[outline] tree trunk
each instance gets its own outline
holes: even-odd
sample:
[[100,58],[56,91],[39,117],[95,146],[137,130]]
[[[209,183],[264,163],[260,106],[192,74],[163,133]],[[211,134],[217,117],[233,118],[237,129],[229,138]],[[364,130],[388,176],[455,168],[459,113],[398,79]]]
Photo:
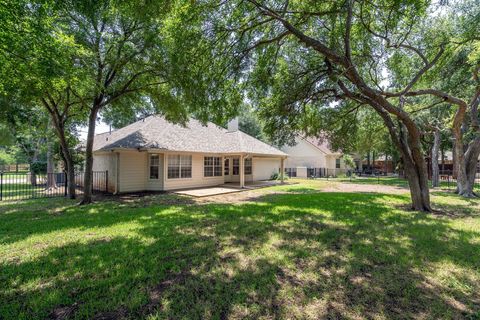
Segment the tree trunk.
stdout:
[[390,116],[385,111],[375,108],[384,121],[392,140],[399,150],[403,161],[405,176],[409,183],[412,205],[412,209],[417,211],[430,212],[431,208],[429,192],[427,165],[423,154],[420,136],[421,134],[418,128],[414,122],[405,120],[399,122],[398,127],[399,132],[396,131],[396,127]]
[[43,104],[45,108],[49,114],[56,133],[59,139],[62,154],[65,164],[65,168],[67,171],[67,192],[70,199],[76,199],[76,190],[75,177],[73,156],[71,151],[69,147],[68,140],[65,131],[65,127],[67,123],[67,107],[62,113],[58,109],[58,104],[54,103],[52,100],[50,105],[45,99],[41,99]]
[[466,176],[466,181],[461,185],[457,183],[459,190],[461,190],[461,194],[459,191],[459,194],[465,197],[475,197],[478,195],[474,191],[475,180],[477,172],[477,168],[478,158],[480,154],[480,138],[478,138],[471,142],[465,154],[464,160],[464,164]]
[[47,144],[47,182],[46,189],[57,189],[56,179],[54,171],[54,163],[52,151],[52,142],[50,138]]
[[442,174],[445,174],[445,151],[443,147],[441,149],[441,166]]
[[38,144],[37,147],[34,151],[34,153],[31,159],[30,170],[31,168],[30,182],[32,186],[37,186],[37,177],[36,172],[32,169],[32,165],[36,163],[38,159]]
[[372,158],[372,170],[375,171],[375,160],[376,156],[375,151],[373,151]]
[[440,131],[437,127],[434,130],[434,141],[431,155],[432,177],[432,187],[434,188],[439,187],[440,183],[439,182],[439,168],[438,161],[440,142]]
[[56,132],[60,143],[62,155],[65,162],[65,166],[67,178],[67,192],[70,199],[75,199],[76,197],[75,171],[73,157],[66,138],[63,124],[59,124],[54,121]]
[[96,120],[99,108],[95,104],[90,113],[89,118],[87,138],[86,145],[85,160],[84,183],[84,193],[83,198],[80,204],[83,205],[92,203],[92,183],[93,155],[93,147],[95,131],[96,124]]

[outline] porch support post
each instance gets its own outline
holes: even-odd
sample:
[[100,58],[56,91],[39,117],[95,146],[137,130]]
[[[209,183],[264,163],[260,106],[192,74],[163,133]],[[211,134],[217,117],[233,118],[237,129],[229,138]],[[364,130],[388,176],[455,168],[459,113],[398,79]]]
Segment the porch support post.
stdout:
[[239,163],[240,169],[240,188],[244,188],[245,186],[245,177],[244,160],[244,156],[243,153],[240,157],[240,165]]
[[284,161],[286,159],[282,158],[281,159],[281,163],[280,170],[281,170],[280,174],[281,180],[281,184],[284,184],[284,176],[285,172]]

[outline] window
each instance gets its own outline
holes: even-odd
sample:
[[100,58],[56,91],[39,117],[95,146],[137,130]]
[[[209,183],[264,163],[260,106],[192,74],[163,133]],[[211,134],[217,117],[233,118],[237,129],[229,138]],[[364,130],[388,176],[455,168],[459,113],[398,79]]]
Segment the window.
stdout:
[[245,175],[249,175],[252,174],[252,158],[248,158],[244,160],[245,171]]
[[159,179],[159,155],[150,155],[150,179]]
[[192,177],[192,155],[168,155],[168,170],[167,175],[169,179],[188,178]]
[[224,175],[229,175],[229,160],[227,157],[224,161]]
[[239,175],[239,162],[240,162],[238,158],[234,158],[233,160],[232,173],[234,175]]
[[336,167],[337,169],[341,168],[341,161],[340,163],[341,160],[340,159],[336,159]]
[[204,157],[204,176],[207,177],[222,176],[222,170],[221,157]]

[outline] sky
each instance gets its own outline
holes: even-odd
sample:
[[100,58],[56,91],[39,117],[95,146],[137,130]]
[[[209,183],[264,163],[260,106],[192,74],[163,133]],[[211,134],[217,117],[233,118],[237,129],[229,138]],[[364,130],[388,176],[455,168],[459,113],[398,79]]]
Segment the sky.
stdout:
[[[100,119],[101,120],[97,120],[97,122],[95,130],[95,134],[98,134],[108,132],[110,129],[110,127]],[[80,134],[80,139],[82,140],[86,140],[87,135],[88,127],[84,126],[80,126],[78,130]]]

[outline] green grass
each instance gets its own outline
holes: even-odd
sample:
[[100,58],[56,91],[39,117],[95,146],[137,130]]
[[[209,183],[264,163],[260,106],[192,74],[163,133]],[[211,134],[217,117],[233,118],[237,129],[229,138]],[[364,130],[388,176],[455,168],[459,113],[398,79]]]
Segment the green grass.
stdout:
[[20,200],[33,198],[54,196],[57,195],[63,195],[64,190],[62,186],[58,189],[45,191],[45,185],[40,185],[34,186],[29,183],[9,183],[2,186],[2,201]]
[[[338,178],[338,181],[359,184],[379,184],[383,185],[399,187],[408,188],[408,182],[406,179],[395,177],[391,177],[380,176],[376,177],[357,177],[347,178],[349,177],[342,178]],[[448,189],[452,190],[456,188],[456,183],[454,180],[450,181],[440,180],[440,189]],[[480,190],[480,182],[475,184],[475,189]]]
[[431,196],[435,205],[443,213],[425,214],[403,210],[409,201],[408,195],[330,193],[318,191],[331,182],[307,180],[295,185],[282,186],[258,191],[256,201],[234,204],[196,204],[189,199],[171,195],[153,196],[126,203],[102,202],[80,208],[69,200],[59,199],[28,201],[0,205],[0,319],[89,318],[209,319],[278,318],[373,318],[377,319],[410,318],[435,319],[464,318],[477,319],[480,315],[480,201],[460,198],[452,194],[439,192]]

